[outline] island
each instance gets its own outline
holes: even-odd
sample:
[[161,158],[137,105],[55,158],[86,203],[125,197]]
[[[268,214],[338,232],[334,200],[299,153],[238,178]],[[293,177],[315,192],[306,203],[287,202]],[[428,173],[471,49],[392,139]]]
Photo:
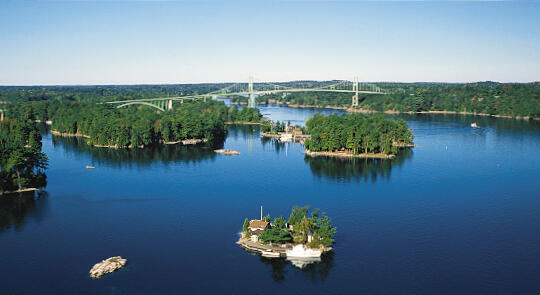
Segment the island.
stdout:
[[163,144],[179,144],[188,145],[208,142],[211,144],[222,140],[226,134],[226,123],[257,124],[264,119],[257,108],[245,108],[227,107],[223,102],[215,101],[187,101],[177,105],[166,111],[161,111],[151,107],[134,105],[121,108],[93,99],[79,101],[63,100],[49,100],[22,102],[17,102],[9,104],[6,112],[8,116],[22,121],[45,122],[51,122],[51,133],[56,136],[84,138],[87,144],[97,147],[108,148],[142,148],[147,146]]
[[387,118],[382,114],[370,115],[358,114],[334,114],[326,116],[321,114],[317,114],[306,122],[306,132],[312,136],[305,140],[306,155],[313,156],[326,156],[372,158],[389,159],[394,158],[397,153],[399,148],[410,147],[414,146],[413,141],[414,136],[412,132],[405,121],[401,119],[396,121]]
[[318,209],[313,210],[310,214],[309,206],[300,207],[296,206],[292,208],[290,216],[287,221],[283,216],[276,217],[271,221],[270,215],[262,216],[262,206],[261,209],[261,218],[251,220],[245,219],[240,237],[237,243],[247,250],[259,253],[263,256],[269,258],[273,258],[286,257],[291,260],[298,259],[306,259],[310,258],[319,259],[322,254],[332,250],[332,246],[335,240],[336,228],[332,225],[329,217]]

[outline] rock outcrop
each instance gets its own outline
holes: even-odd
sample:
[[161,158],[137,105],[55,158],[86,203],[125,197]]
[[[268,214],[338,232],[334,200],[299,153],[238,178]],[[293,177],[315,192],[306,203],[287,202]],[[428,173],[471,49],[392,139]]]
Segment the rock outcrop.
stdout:
[[89,272],[91,278],[99,278],[102,276],[113,272],[124,267],[127,263],[127,259],[124,259],[120,256],[114,256],[116,257],[111,257],[99,263],[95,264]]
[[214,152],[227,155],[238,155],[241,153],[239,152],[234,150],[228,149],[217,149],[219,150],[214,150]]

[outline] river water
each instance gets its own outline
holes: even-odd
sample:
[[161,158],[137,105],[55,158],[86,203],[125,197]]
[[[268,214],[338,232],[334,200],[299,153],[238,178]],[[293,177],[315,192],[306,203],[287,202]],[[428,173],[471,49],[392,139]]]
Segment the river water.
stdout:
[[[58,138],[44,133],[43,148],[49,158],[48,185],[43,192],[0,198],[0,294],[9,294],[385,294],[540,294],[540,126],[537,122],[454,115],[401,115],[414,131],[417,147],[404,151],[394,160],[345,160],[305,157],[302,145],[260,139],[257,126],[231,126],[223,147],[240,151],[242,155],[233,157],[213,153],[212,148],[171,146],[131,151],[91,148],[74,138]],[[334,251],[317,263],[301,269],[284,260],[269,260],[247,252],[235,244],[244,218],[258,218],[261,204],[265,214],[288,216],[293,205],[308,205],[326,212],[338,229]],[[316,112],[331,113],[335,110],[294,109],[276,106],[261,107],[262,113],[275,120],[301,124]],[[89,279],[88,272],[93,264],[116,254],[129,259],[126,268],[97,280]],[[474,120],[481,128],[470,128]],[[91,164],[97,169],[84,169]]]

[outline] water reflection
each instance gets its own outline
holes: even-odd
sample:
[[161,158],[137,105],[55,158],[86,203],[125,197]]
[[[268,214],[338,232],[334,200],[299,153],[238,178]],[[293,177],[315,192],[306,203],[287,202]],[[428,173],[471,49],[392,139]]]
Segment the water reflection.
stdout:
[[266,265],[271,267],[271,271],[272,277],[275,282],[279,282],[285,280],[286,274],[290,271],[300,271],[306,277],[310,278],[313,282],[324,281],[327,277],[331,268],[333,267],[334,255],[333,251],[324,254],[315,261],[310,261],[302,260],[304,261],[294,260],[290,261],[285,258],[267,258],[260,255],[260,261]]
[[4,231],[12,227],[18,230],[22,228],[27,220],[30,218],[36,221],[42,221],[48,214],[49,209],[48,196],[47,192],[43,191],[35,192],[29,192],[11,194],[0,197],[0,232]]
[[209,160],[213,160],[217,154],[212,150],[223,147],[223,141],[210,144],[202,144],[190,146],[176,145],[159,145],[146,147],[143,149],[121,149],[99,148],[87,145],[83,139],[79,138],[53,136],[52,141],[55,148],[61,147],[66,152],[75,154],[84,153],[92,155],[92,164],[108,164],[118,167],[147,166],[154,162],[171,163],[196,163]]
[[402,149],[396,157],[392,160],[374,159],[352,158],[317,157],[304,156],[304,160],[309,166],[312,172],[316,177],[321,178],[335,179],[348,182],[352,180],[359,181],[370,181],[374,182],[378,179],[390,180],[391,172],[394,167],[399,167],[406,162],[411,160],[413,153],[413,149]]
[[272,147],[274,151],[278,154],[282,151],[287,149],[287,143],[282,142],[277,138],[261,137],[261,143],[263,147],[270,146]]

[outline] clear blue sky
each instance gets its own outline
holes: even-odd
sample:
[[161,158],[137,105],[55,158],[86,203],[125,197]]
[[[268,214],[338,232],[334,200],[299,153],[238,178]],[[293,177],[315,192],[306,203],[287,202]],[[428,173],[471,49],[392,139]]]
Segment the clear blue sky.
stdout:
[[262,81],[283,81],[305,79],[351,79],[356,75],[362,81],[518,81],[540,81],[540,2],[432,2],[294,1],[23,1],[0,0],[0,85],[116,84],[245,81],[250,74]]

